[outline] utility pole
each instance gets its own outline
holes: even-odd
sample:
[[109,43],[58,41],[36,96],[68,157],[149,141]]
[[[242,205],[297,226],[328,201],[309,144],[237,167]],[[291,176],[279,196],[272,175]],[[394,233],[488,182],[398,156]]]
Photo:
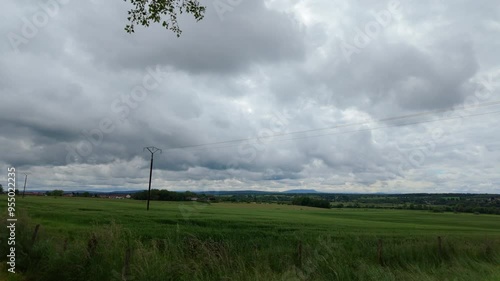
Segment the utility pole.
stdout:
[[26,185],[27,181],[28,173],[24,173],[25,177],[25,179],[23,191],[22,198],[24,198],[25,194]]
[[153,166],[153,162],[154,154],[159,151],[161,154],[162,152],[162,150],[153,146],[149,147],[146,147],[142,150],[144,151],[147,149],[151,154],[150,170],[149,183],[148,195],[147,204],[147,210],[149,210],[150,199],[151,191],[152,172]]

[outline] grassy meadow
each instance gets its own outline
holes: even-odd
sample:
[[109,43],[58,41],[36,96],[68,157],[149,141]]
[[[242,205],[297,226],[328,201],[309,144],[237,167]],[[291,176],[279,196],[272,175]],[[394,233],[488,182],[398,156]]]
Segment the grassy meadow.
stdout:
[[[500,216],[446,213],[434,213],[427,211],[368,209],[322,209],[288,205],[240,203],[151,202],[151,209],[146,211],[146,201],[87,198],[41,197],[28,197],[17,199],[18,226],[16,235],[17,245],[17,274],[6,274],[4,261],[1,276],[4,280],[229,280],[450,280],[500,280]],[[6,234],[4,230],[0,239],[2,253],[7,252]],[[41,226],[35,241],[31,240],[37,223]],[[438,235],[443,242],[438,247]]]

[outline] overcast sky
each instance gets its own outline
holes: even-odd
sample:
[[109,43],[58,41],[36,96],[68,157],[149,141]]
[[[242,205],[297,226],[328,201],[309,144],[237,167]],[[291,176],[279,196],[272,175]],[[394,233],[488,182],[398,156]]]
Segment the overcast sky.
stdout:
[[7,167],[15,166],[18,172],[18,185],[22,185],[25,172],[30,173],[27,189],[106,190],[147,188],[150,155],[142,150],[145,145],[162,148],[164,153],[155,155],[153,188],[176,190],[265,190],[312,189],[328,192],[453,192],[500,193],[500,7],[497,1],[446,1],[424,0],[402,1],[342,0],[206,0],[206,18],[197,24],[191,17],[181,17],[182,36],[178,38],[160,26],[136,27],[136,33],[128,34],[124,31],[129,3],[119,0],[102,1],[10,0],[2,4],[0,29],[0,125],[0,182],[6,187]]

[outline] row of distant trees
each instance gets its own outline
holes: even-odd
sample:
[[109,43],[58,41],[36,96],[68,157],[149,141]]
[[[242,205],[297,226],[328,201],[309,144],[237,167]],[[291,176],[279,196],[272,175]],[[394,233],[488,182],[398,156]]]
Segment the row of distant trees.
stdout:
[[[79,197],[98,197],[98,195],[97,194],[93,194],[89,192],[71,192],[72,196]],[[45,194],[48,196],[62,196],[64,195],[64,191],[62,190],[55,190],[51,191],[47,191]]]
[[292,204],[295,205],[305,206],[323,208],[330,208],[330,203],[328,200],[320,199],[316,199],[309,197],[303,196],[301,197],[297,197],[292,200]]
[[[62,190],[51,190],[53,191],[48,191],[44,193],[48,196],[62,196],[64,195],[64,191]],[[73,191],[73,196],[88,197],[92,197],[97,196],[96,194],[92,194],[88,192],[78,193],[74,193]],[[0,183],[0,193],[3,193],[3,187]],[[16,189],[16,194],[20,192],[18,191],[20,190]]]
[[[4,190],[2,184],[0,184],[0,194],[4,192]],[[19,191],[18,190],[17,188],[15,191],[15,192],[17,195]]]
[[52,191],[47,191],[45,194],[48,196],[63,196],[64,192],[63,190],[54,190]]
[[[0,184],[0,194],[4,192],[2,184]],[[17,189],[15,189],[15,194],[19,194],[19,190]]]
[[463,204],[459,204],[452,206],[444,206],[422,205],[415,205],[411,204],[409,205],[387,206],[373,204],[367,205],[361,205],[357,203],[351,204],[346,204],[341,203],[337,204],[333,204],[331,208],[358,208],[381,209],[388,209],[411,210],[424,210],[441,213],[442,212],[468,213],[483,214],[493,214],[500,215],[500,208],[496,207],[491,207],[471,206],[467,206]]
[[[188,201],[194,198],[198,197],[197,194],[189,191],[183,192],[177,192],[165,190],[153,189],[151,191],[151,200],[166,201]],[[147,200],[148,198],[148,191],[146,190],[144,191],[143,191],[132,194],[132,198],[138,200]]]

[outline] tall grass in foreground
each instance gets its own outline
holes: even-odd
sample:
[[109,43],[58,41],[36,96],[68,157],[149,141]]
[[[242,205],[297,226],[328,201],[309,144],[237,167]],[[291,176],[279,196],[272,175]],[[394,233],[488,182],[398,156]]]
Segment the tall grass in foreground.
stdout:
[[[372,236],[323,235],[319,236],[276,237],[256,236],[251,239],[238,239],[234,237],[208,237],[179,232],[164,239],[148,239],[134,236],[127,230],[116,224],[94,226],[86,233],[73,237],[53,237],[43,231],[43,226],[34,244],[32,240],[34,224],[28,224],[30,218],[24,217],[18,225],[17,234],[17,270],[21,275],[7,275],[8,280],[55,280],[60,281],[103,280],[292,280],[500,280],[500,241],[492,239],[485,241],[478,239],[445,237],[439,250],[436,239],[425,236],[383,238],[382,263],[377,257],[378,241]],[[0,247],[2,254],[7,251],[6,235],[2,232]],[[5,272],[4,254],[2,256],[3,272]]]

